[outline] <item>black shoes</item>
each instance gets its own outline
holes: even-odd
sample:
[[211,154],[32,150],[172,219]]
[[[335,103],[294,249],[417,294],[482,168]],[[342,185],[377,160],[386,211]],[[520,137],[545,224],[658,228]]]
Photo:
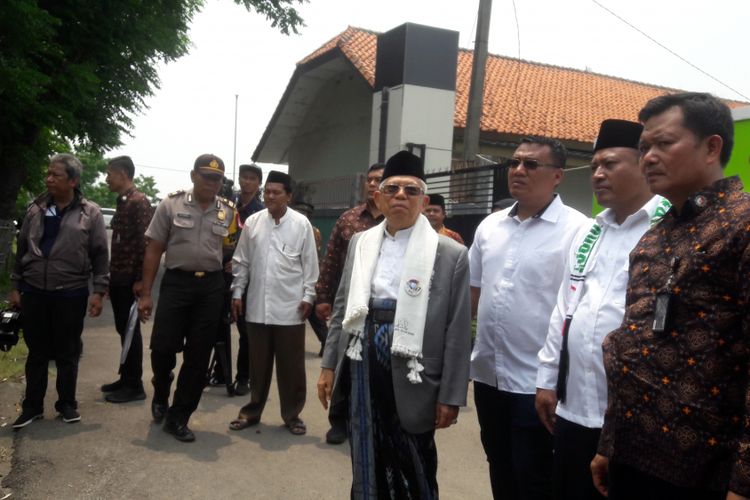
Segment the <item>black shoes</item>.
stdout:
[[124,384],[122,380],[118,380],[114,382],[102,385],[101,387],[101,391],[106,393],[107,392],[112,392],[117,391],[123,388]]
[[137,388],[127,387],[122,387],[119,389],[106,395],[105,400],[112,403],[123,403],[142,400],[147,398],[142,386]]
[[336,427],[331,427],[326,434],[326,442],[329,444],[341,444],[345,442],[347,438],[346,430]]
[[151,407],[151,411],[154,422],[158,424],[162,422],[166,415],[168,408],[167,404],[158,403],[152,400]]
[[12,428],[16,430],[23,428],[30,424],[34,421],[43,418],[43,412],[34,410],[24,409],[21,414],[12,425]]
[[194,433],[190,430],[186,424],[180,424],[173,421],[168,420],[164,423],[163,430],[166,432],[174,436],[178,440],[182,442],[191,442],[195,441],[195,437]]
[[235,383],[234,390],[234,394],[238,396],[242,396],[246,395],[250,392],[249,381],[246,379],[240,379],[238,378]]
[[71,406],[62,406],[58,411],[64,423],[74,423],[78,422],[82,419],[76,409]]

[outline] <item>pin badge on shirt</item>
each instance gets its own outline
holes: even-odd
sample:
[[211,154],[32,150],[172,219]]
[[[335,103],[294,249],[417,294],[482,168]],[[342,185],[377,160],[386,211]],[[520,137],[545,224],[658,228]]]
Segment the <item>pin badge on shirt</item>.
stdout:
[[420,283],[417,279],[411,279],[406,281],[405,286],[405,292],[410,296],[414,297],[420,294],[422,290],[422,287]]
[[217,217],[219,221],[224,221],[226,217],[226,214],[224,210],[222,209],[218,211]]

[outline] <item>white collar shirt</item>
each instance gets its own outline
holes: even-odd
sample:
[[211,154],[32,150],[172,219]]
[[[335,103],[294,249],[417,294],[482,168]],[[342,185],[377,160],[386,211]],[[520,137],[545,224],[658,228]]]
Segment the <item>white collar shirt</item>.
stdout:
[[534,394],[536,389],[537,354],[544,342],[549,326],[549,320],[561,281],[566,275],[565,263],[572,238],[589,219],[579,212],[564,205],[560,197],[556,196],[543,212],[522,221],[514,215],[513,207],[490,215],[478,225],[469,254],[470,264],[470,286],[481,288],[477,319],[477,337],[471,357],[471,379],[504,391],[521,394]]
[[371,297],[381,299],[392,299],[396,300],[398,296],[398,291],[401,279],[407,246],[413,230],[413,225],[412,227],[398,231],[392,237],[387,231],[384,226],[384,234],[376,266],[373,272],[371,291]]
[[298,308],[302,300],[313,305],[316,295],[314,287],[319,274],[316,244],[311,224],[305,216],[287,207],[286,213],[280,218],[278,225],[266,209],[257,212],[247,219],[233,256],[232,263],[233,276],[232,297],[238,299],[247,290],[246,312],[245,319],[249,322],[274,325],[293,325],[304,323]]
[[[650,226],[650,218],[662,198],[655,195],[650,201],[620,224],[616,223],[613,210],[608,209],[596,216],[596,222],[602,229],[595,252],[591,254],[579,303],[574,313],[568,333],[569,368],[565,403],[559,403],[555,412],[564,419],[589,428],[601,428],[607,403],[607,392],[601,345],[604,338],[610,332],[620,326],[624,314],[630,252]],[[566,276],[558,292],[556,305],[550,319],[549,330],[544,346],[538,353],[539,367],[536,387],[555,390],[557,384],[558,368],[562,343],[562,327],[571,295],[569,281]],[[591,223],[579,230],[568,254],[567,272],[570,273],[570,262],[575,260],[577,251],[592,227]]]

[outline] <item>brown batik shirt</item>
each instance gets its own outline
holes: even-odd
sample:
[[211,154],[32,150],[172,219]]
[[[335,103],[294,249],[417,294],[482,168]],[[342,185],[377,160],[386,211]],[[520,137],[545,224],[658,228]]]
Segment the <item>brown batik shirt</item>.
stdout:
[[[690,197],[678,215],[673,208],[662,220],[646,233],[631,253],[625,316],[622,325],[607,336],[603,346],[609,400],[598,452],[613,460],[682,487],[698,487],[750,495],[750,392],[748,388],[750,318],[747,311],[750,289],[750,195],[743,193],[741,181],[735,177],[721,180]],[[670,287],[672,296],[669,320],[662,334],[653,331],[656,294],[666,291],[670,274],[675,274]]]
[[146,245],[145,238],[145,232],[148,227],[152,217],[153,211],[149,201],[145,195],[133,187],[125,193],[117,197],[116,212],[111,222],[112,230],[112,235],[110,269],[110,286],[130,286],[133,282],[141,280],[143,259]]
[[362,204],[343,213],[335,224],[328,242],[326,253],[320,268],[320,274],[316,286],[317,302],[333,304],[345,262],[350,239],[354,234],[371,228],[383,220],[382,215],[377,218],[373,217],[366,204]]

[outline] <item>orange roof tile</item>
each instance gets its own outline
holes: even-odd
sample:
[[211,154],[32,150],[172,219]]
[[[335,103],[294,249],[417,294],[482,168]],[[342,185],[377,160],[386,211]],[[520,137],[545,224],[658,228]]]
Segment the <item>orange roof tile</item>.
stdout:
[[[593,142],[600,122],[608,118],[635,120],[638,111],[650,98],[677,90],[600,74],[490,54],[487,61],[484,100],[484,112],[481,124],[482,132],[521,135],[543,135],[571,141]],[[350,26],[298,63],[303,65],[337,49],[354,65],[372,88],[374,84],[378,33]],[[458,56],[454,126],[460,128],[465,127],[473,55],[473,51],[460,48]],[[731,108],[747,104],[739,101],[725,101]]]

